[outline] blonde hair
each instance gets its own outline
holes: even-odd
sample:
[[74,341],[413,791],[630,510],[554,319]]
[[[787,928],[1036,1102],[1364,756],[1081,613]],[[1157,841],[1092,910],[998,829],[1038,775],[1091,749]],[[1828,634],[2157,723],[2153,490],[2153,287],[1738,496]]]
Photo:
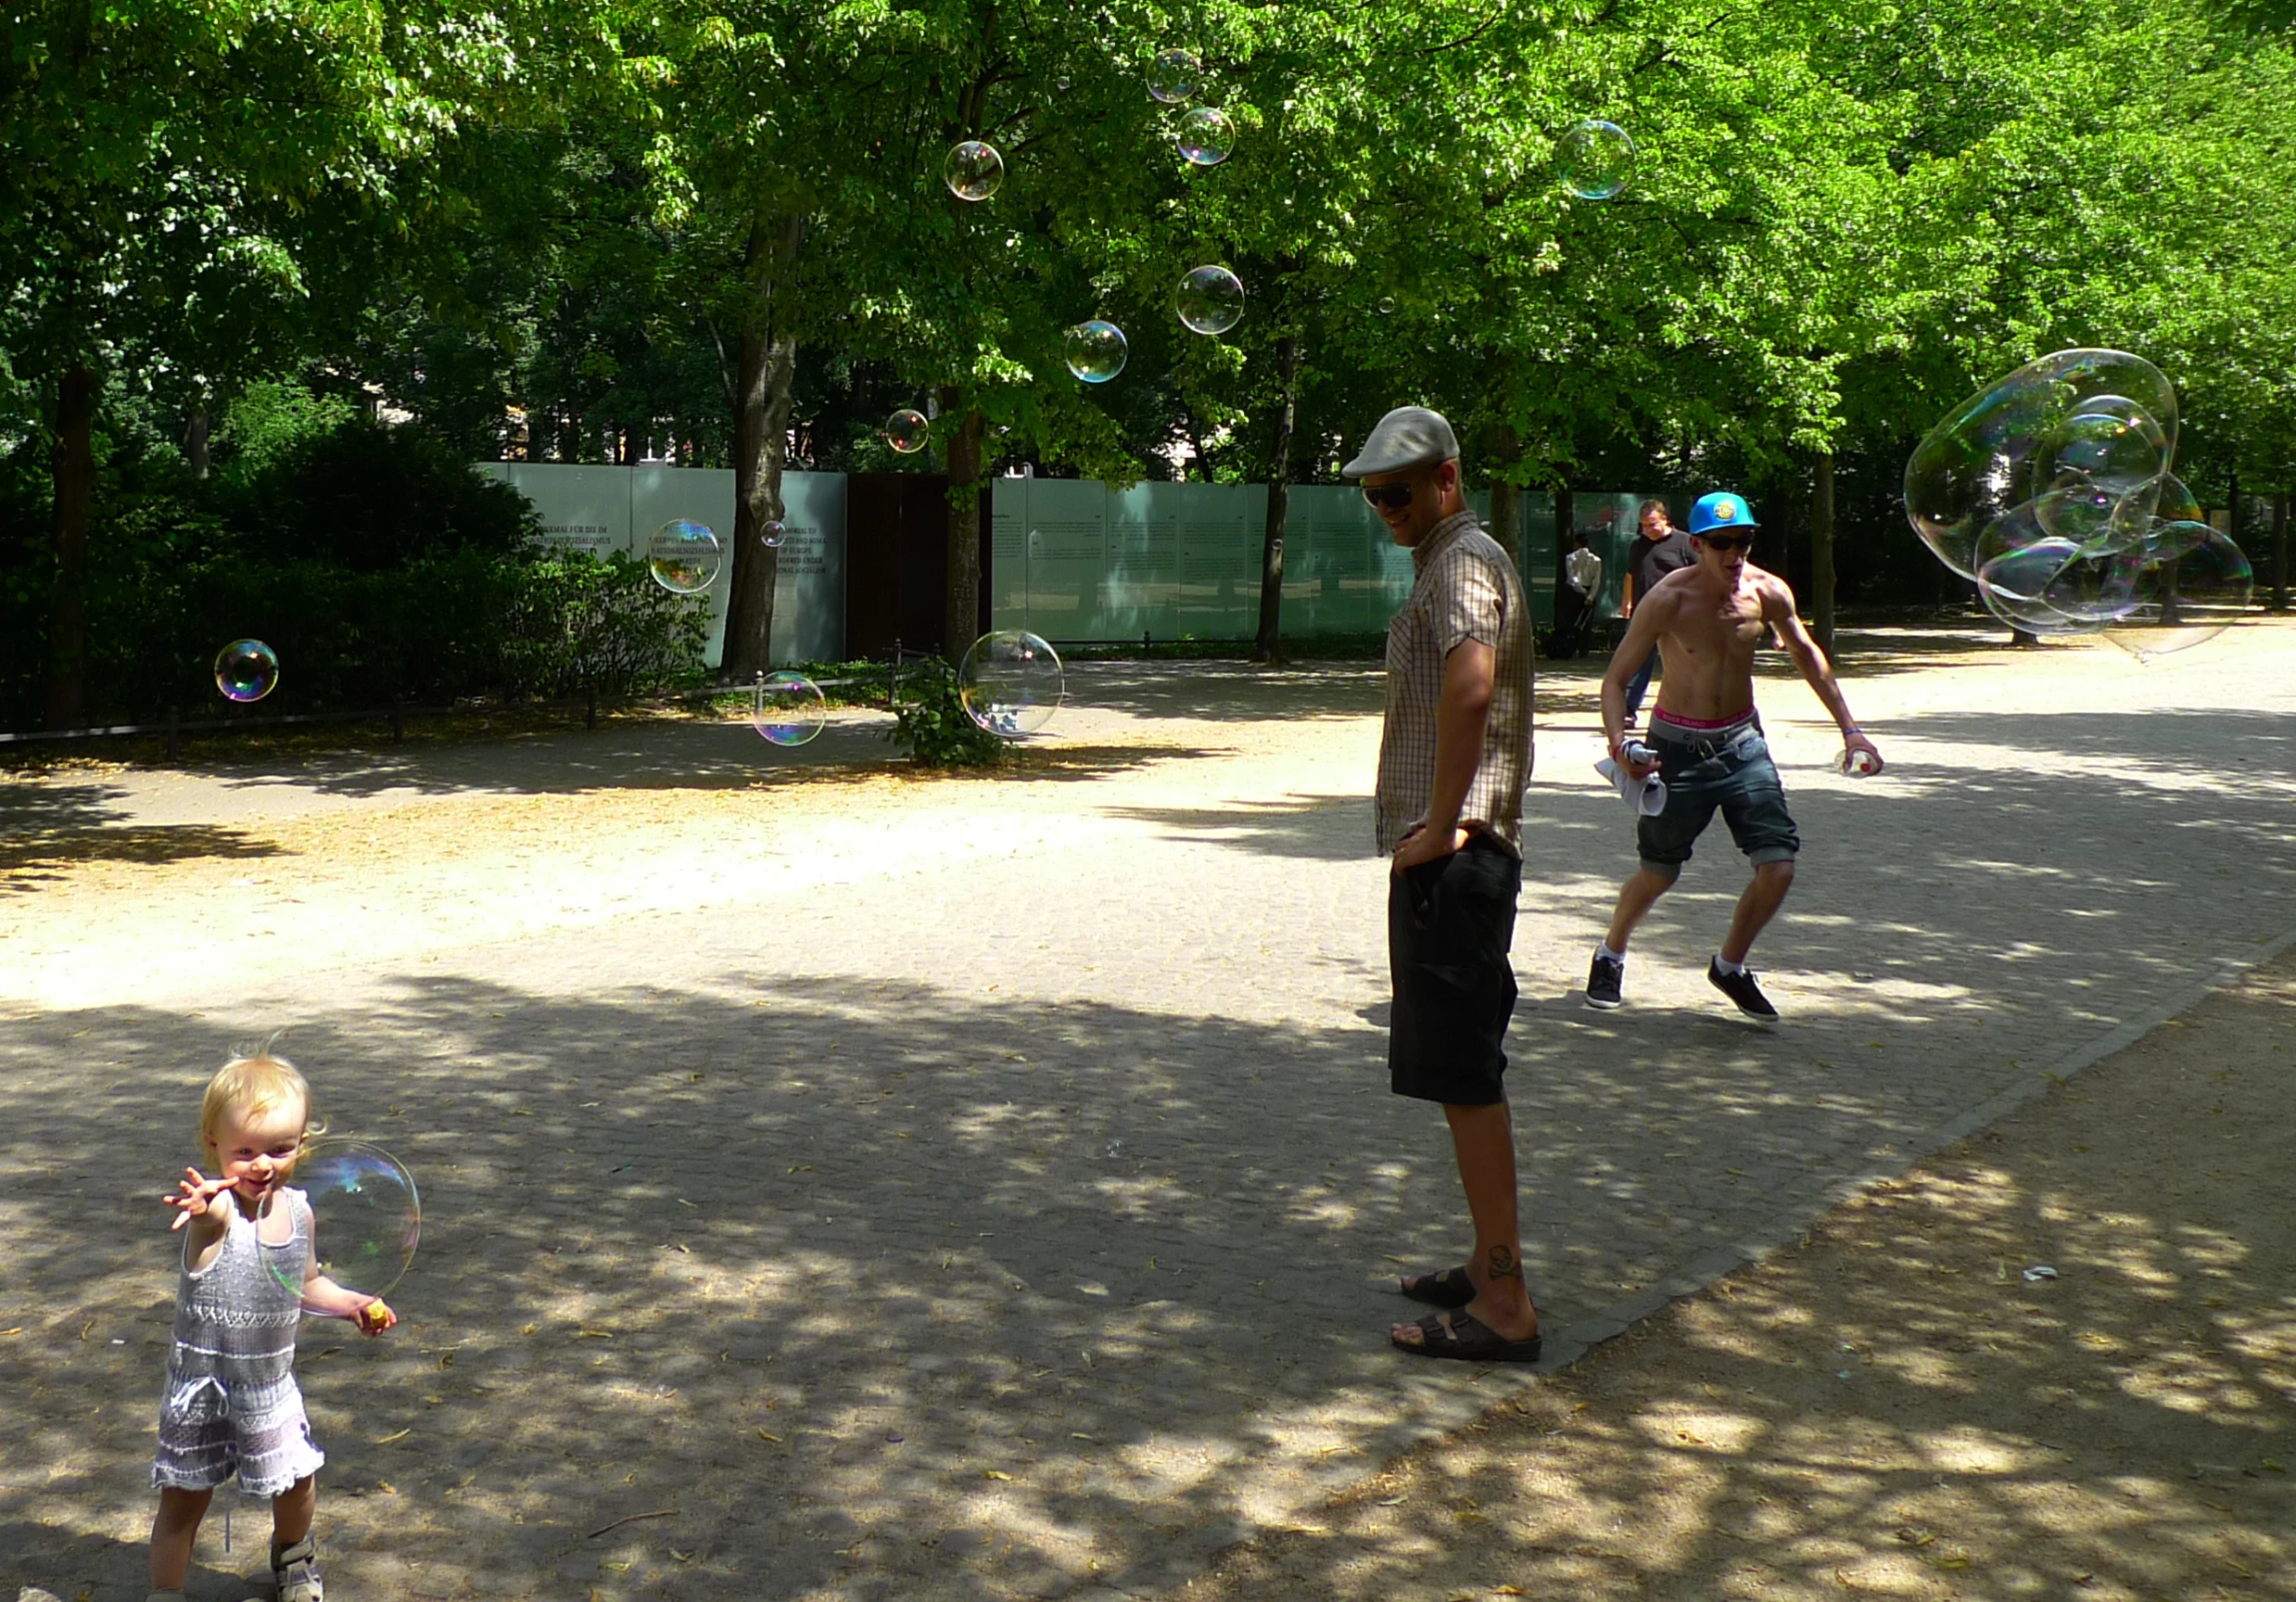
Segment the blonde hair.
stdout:
[[324,1133],[326,1125],[318,1120],[313,1096],[306,1078],[290,1061],[273,1053],[269,1039],[262,1046],[228,1060],[210,1080],[203,1097],[200,1122],[200,1137],[203,1148],[214,1143],[217,1127],[228,1113],[262,1113],[300,1099],[306,1115],[302,1143]]

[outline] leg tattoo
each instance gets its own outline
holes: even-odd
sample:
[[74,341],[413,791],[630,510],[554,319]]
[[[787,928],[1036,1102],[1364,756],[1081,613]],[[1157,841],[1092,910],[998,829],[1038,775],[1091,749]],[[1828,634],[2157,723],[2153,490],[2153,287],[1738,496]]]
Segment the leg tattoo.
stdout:
[[1491,1248],[1489,1259],[1489,1274],[1492,1280],[1520,1279],[1522,1275],[1519,1261],[1512,1249],[1504,1245],[1496,1245]]

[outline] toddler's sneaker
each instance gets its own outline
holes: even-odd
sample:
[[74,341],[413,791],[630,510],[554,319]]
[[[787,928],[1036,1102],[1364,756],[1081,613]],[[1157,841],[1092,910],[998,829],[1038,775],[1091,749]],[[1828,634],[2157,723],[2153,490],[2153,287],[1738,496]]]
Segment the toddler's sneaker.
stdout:
[[272,1566],[278,1602],[325,1602],[323,1581],[316,1559],[314,1539],[308,1536],[275,1555]]

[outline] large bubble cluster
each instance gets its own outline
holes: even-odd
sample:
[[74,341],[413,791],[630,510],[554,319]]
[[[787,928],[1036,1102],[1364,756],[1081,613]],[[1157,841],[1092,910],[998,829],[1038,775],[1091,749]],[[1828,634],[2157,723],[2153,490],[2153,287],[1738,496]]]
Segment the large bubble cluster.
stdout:
[[2175,389],[2152,363],[2123,352],[2076,348],[2031,362],[1971,397],[1929,432],[1907,463],[1903,503],[1914,531],[1949,569],[1974,581],[1987,609],[2014,628],[2039,636],[2101,635],[2144,659],[2195,645],[2219,633],[2247,609],[2254,584],[2249,564],[2233,542],[2201,521],[2198,506],[2173,472],[2178,425]]

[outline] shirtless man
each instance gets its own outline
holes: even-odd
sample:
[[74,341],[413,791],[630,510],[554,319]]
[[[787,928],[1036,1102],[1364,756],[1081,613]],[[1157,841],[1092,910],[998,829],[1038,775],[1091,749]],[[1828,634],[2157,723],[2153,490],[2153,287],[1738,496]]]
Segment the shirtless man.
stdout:
[[[1787,583],[1748,561],[1756,524],[1743,498],[1723,491],[1700,499],[1689,522],[1696,565],[1671,573],[1637,601],[1628,632],[1614,655],[1602,686],[1602,714],[1611,757],[1638,780],[1657,770],[1667,781],[1665,809],[1638,822],[1641,865],[1621,890],[1609,933],[1592,958],[1587,1004],[1604,1010],[1621,1006],[1626,949],[1636,926],[1677,877],[1718,806],[1754,870],[1708,976],[1745,1015],[1767,1023],[1778,1016],[1745,964],[1751,943],[1781,905],[1792,881],[1798,837],[1753,705],[1751,670],[1755,650],[1771,630],[1842,732],[1846,755],[1865,753],[1864,772],[1880,771],[1880,753],[1853,723],[1830,664],[1798,619]],[[1665,671],[1646,746],[1629,742],[1626,685],[1656,646],[1663,654]]]

